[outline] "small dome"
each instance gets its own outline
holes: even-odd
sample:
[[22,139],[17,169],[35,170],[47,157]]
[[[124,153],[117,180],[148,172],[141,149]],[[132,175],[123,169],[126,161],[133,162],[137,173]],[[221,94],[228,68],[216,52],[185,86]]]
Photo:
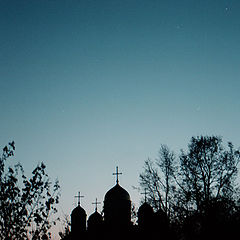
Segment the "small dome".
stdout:
[[149,204],[145,202],[145,203],[142,204],[139,208],[138,213],[153,213],[153,209]]
[[86,216],[86,212],[85,211],[82,207],[78,205],[76,208],[74,208],[71,214],[71,216],[75,216],[84,215]]
[[140,206],[137,214],[138,216],[138,226],[143,230],[151,229],[152,228],[154,213],[153,209],[149,204],[145,202]]
[[79,233],[80,232],[85,232],[86,230],[86,213],[84,209],[79,205],[75,208],[74,208],[71,214],[71,231],[74,235]]
[[88,221],[89,222],[95,222],[93,223],[97,222],[101,222],[103,219],[101,214],[96,211],[94,213],[89,216]]
[[103,218],[101,214],[96,211],[94,213],[89,216],[88,221],[88,230],[93,234],[98,234],[102,229],[101,230],[103,223]]
[[118,184],[117,184],[107,192],[105,196],[105,200],[103,201],[120,200],[129,200],[130,202],[130,196],[128,192]]

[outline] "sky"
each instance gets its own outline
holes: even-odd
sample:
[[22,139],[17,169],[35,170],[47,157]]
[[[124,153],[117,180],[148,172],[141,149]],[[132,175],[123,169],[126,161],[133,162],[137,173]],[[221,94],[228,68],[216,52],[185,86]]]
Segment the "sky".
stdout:
[[[80,201],[89,216],[94,210],[95,206],[91,204],[96,198],[103,203],[105,193],[116,183],[113,174],[117,165],[122,173],[120,183],[130,194],[132,200],[138,207],[142,196],[133,186],[139,187],[139,175],[142,171],[144,162],[147,158],[156,159],[160,144],[166,144],[177,153],[182,149],[186,149],[191,137],[201,135],[218,135],[223,137],[224,142],[232,141],[236,148],[240,146],[239,124],[240,116],[240,100],[239,96],[240,84],[240,0],[88,0],[43,0],[39,1],[21,0],[0,0],[0,146],[2,147],[12,140],[16,141],[16,153],[12,163],[21,162],[26,172],[30,175],[33,168],[42,161],[47,165],[48,172],[52,179],[58,178],[61,186],[61,201],[59,207],[59,214],[69,214],[78,202],[74,197],[80,191],[85,197]],[[98,207],[101,212],[103,204]]]

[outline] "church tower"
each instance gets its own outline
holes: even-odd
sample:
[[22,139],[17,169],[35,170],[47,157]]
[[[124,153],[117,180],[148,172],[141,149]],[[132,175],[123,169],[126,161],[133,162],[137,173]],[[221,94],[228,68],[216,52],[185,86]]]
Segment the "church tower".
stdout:
[[104,223],[105,221],[107,227],[113,229],[125,229],[129,227],[131,223],[131,202],[129,193],[123,188],[119,185],[119,181],[118,176],[123,173],[118,173],[118,168],[117,166],[116,171],[117,172],[112,175],[116,175],[116,185],[107,192],[104,199]]
[[84,209],[80,206],[80,198],[84,196],[79,195],[81,194],[80,193],[79,191],[78,196],[74,196],[78,198],[78,206],[74,209],[73,210],[71,214],[71,232],[73,235],[74,236],[80,236],[86,232],[86,213]]
[[143,194],[145,195],[145,199],[144,203],[140,206],[137,214],[138,216],[138,226],[140,231],[142,232],[151,231],[153,227],[154,213],[153,209],[147,202],[147,192],[145,188],[145,192],[141,194]]
[[97,235],[102,232],[103,224],[103,219],[102,215],[98,212],[97,207],[98,203],[99,204],[101,203],[97,201],[97,197],[96,200],[94,203],[91,204],[95,204],[95,212],[89,216],[88,221],[88,229],[89,233],[93,235]]

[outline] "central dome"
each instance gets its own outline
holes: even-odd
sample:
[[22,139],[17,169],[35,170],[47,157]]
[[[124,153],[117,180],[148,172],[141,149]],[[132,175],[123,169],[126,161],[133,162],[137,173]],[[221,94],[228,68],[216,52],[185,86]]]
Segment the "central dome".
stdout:
[[130,196],[128,192],[117,183],[117,184],[106,193],[104,201],[105,199],[105,201],[120,200],[126,200],[130,201]]
[[129,193],[117,183],[114,187],[113,187],[105,194],[104,203],[104,220],[106,224],[107,225],[111,228],[113,229],[118,228],[122,226],[129,226],[131,222],[131,202]]

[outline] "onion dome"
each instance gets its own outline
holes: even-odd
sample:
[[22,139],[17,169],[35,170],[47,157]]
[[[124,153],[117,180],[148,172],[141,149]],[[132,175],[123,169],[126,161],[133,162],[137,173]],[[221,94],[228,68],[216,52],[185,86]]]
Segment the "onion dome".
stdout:
[[129,226],[131,223],[131,202],[129,193],[123,188],[119,185],[118,175],[123,174],[118,172],[118,167],[116,167],[116,173],[113,173],[113,175],[116,175],[116,185],[109,190],[105,195],[104,202],[104,209],[103,207],[104,215],[104,220],[106,224],[107,225],[111,228],[114,229],[118,228],[121,226]]
[[126,225],[124,226],[130,225],[131,219],[131,202],[129,193],[117,183],[117,184],[106,193],[104,200],[104,220],[106,224],[111,226],[111,228],[115,228],[116,227]]
[[74,209],[73,210],[71,214],[71,231],[75,234],[77,232],[82,232],[86,230],[86,213],[84,209],[79,205]]
[[101,230],[101,229],[103,222],[103,218],[101,214],[96,211],[94,213],[89,216],[88,221],[88,230],[91,231],[97,230]]
[[89,216],[88,222],[102,222],[103,219],[101,214],[96,211],[94,213]]
[[153,223],[154,212],[152,207],[147,203],[145,202],[139,207],[138,214],[138,224],[139,226],[142,230],[151,228],[151,227]]
[[138,213],[153,213],[153,209],[148,203],[144,202],[139,208]]
[[86,216],[86,212],[85,211],[79,204],[76,208],[74,208],[71,214],[71,216],[77,216],[75,217],[82,216]]
[[130,196],[128,192],[117,183],[116,185],[107,192],[105,196],[105,200],[103,201],[108,201],[121,200],[125,200],[130,201]]

